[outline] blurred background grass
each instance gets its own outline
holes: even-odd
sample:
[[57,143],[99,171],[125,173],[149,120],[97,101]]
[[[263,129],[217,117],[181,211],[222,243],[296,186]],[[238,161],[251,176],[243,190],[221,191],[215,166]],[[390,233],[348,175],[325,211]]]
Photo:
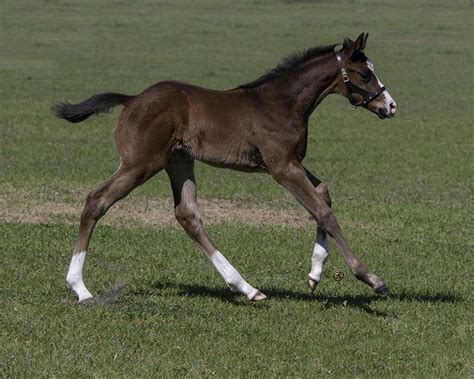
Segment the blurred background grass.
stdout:
[[[471,117],[473,50],[471,46],[472,6],[466,2],[423,2],[403,1],[396,4],[366,1],[299,1],[277,2],[187,1],[129,3],[100,1],[66,2],[60,1],[6,2],[1,4],[1,51],[0,71],[2,107],[0,113],[2,148],[1,155],[2,181],[14,186],[27,185],[51,191],[77,186],[88,188],[110,176],[119,164],[111,137],[117,114],[102,116],[81,125],[70,125],[51,117],[49,106],[57,100],[79,101],[97,92],[113,90],[134,95],[159,80],[177,79],[216,89],[228,89],[253,79],[274,66],[288,53],[313,46],[341,41],[347,35],[353,38],[363,31],[370,32],[367,53],[374,62],[377,72],[399,104],[397,119],[383,122],[361,110],[349,111],[346,99],[333,96],[324,101],[311,119],[307,166],[328,182],[338,198],[357,197],[357,201],[395,196],[404,201],[466,201],[468,196],[465,179],[473,174],[473,160],[468,158],[472,148],[473,132]],[[236,173],[198,165],[199,192],[206,196],[251,198],[258,195],[267,200],[287,196],[265,175]],[[153,195],[170,195],[167,180],[163,173],[138,192]]]

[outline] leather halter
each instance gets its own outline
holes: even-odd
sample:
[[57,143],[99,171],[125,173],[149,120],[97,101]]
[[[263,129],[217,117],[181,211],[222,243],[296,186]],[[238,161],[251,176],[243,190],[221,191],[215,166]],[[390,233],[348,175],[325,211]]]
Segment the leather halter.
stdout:
[[[367,91],[357,86],[351,82],[346,71],[342,62],[341,53],[340,55],[341,50],[334,52],[336,57],[337,62],[344,82],[349,93],[349,97],[348,98],[352,105],[356,107],[359,106],[366,106],[380,95],[385,90],[385,86],[380,87],[375,92]],[[355,101],[352,95],[355,93],[361,96],[363,100],[360,102]]]

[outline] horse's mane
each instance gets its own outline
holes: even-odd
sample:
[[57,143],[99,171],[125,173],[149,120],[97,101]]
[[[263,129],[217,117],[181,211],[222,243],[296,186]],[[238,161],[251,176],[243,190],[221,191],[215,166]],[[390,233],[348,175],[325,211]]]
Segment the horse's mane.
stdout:
[[239,86],[236,88],[255,88],[276,78],[292,70],[311,59],[318,57],[327,53],[332,52],[337,44],[314,47],[304,51],[293,53],[284,58],[281,63],[274,68],[268,71],[260,77],[248,83]]

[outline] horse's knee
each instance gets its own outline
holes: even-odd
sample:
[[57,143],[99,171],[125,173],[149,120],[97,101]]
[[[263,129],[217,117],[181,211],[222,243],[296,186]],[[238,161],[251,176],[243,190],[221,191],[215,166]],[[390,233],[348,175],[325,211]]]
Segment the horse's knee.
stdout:
[[329,206],[324,206],[317,212],[316,216],[316,220],[319,226],[324,230],[329,233],[329,235],[333,236],[337,233],[339,226],[335,214]]
[[325,202],[330,208],[332,204],[332,200],[329,193],[328,186],[324,183],[320,183],[315,189],[317,193]]
[[177,220],[184,229],[193,236],[198,234],[202,228],[202,224],[200,215],[197,209],[195,204],[182,203],[175,207],[175,216]]

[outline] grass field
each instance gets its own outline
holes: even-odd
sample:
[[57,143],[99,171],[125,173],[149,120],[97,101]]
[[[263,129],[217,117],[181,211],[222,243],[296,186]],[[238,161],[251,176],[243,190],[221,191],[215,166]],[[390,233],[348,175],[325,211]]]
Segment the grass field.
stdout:
[[[474,171],[472,2],[464,1],[239,1],[5,1],[0,3],[0,237],[2,261],[0,268],[0,377],[146,377],[150,376],[285,377],[335,376],[340,377],[468,377],[473,375],[473,183]],[[300,206],[265,174],[246,174],[197,165],[197,176],[205,221],[217,246],[252,284],[270,296],[267,301],[254,304],[229,292],[216,272],[173,220],[167,175],[162,172],[112,210],[96,228],[85,268],[85,280],[91,292],[102,295],[117,283],[127,283],[115,303],[90,306],[78,305],[64,283],[82,204],[88,190],[114,173],[119,162],[111,138],[117,111],[75,126],[51,117],[48,107],[56,100],[78,101],[103,90],[136,94],[154,82],[175,78],[222,90],[254,79],[291,51],[341,41],[345,34],[354,38],[362,31],[370,32],[367,52],[382,80],[400,105],[397,118],[385,122],[362,110],[352,111],[341,97],[328,97],[312,116],[306,165],[329,184],[338,218],[354,250],[384,279],[394,294],[389,298],[380,298],[351,276],[333,246],[325,277],[313,296],[305,283],[316,229]],[[336,283],[329,274],[336,268],[346,272],[344,280]]]

